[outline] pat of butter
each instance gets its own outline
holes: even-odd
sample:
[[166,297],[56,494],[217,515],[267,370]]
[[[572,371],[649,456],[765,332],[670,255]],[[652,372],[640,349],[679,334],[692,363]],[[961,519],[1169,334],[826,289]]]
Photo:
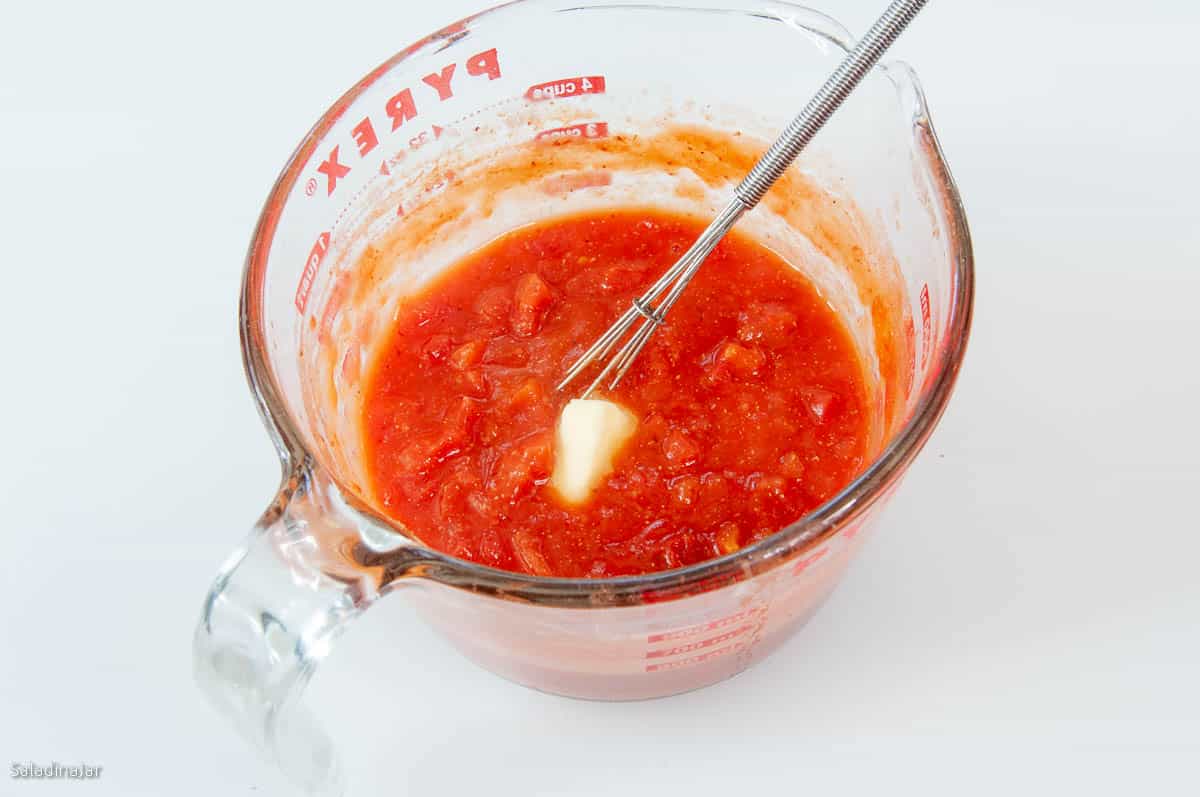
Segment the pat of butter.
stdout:
[[556,433],[555,462],[550,484],[568,504],[580,504],[588,498],[595,487],[611,472],[615,456],[636,430],[637,420],[632,413],[615,403],[599,399],[573,399],[566,404],[560,417]]

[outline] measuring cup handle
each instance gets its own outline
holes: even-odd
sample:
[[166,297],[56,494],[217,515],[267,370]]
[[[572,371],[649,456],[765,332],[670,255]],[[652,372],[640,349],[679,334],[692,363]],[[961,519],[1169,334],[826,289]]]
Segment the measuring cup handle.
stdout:
[[331,578],[322,547],[321,511],[313,506],[307,487],[311,477],[298,471],[289,477],[272,507],[265,513],[240,548],[225,562],[206,598],[193,643],[195,676],[209,700],[268,758],[310,795],[340,795],[344,787],[343,772],[330,740],[299,699],[318,663],[350,622],[373,602],[378,594],[374,583],[366,577]]

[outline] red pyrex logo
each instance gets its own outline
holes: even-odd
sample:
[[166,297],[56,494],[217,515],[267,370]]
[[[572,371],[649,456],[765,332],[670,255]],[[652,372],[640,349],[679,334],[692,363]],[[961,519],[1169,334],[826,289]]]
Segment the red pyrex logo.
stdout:
[[[402,89],[387,100],[382,110],[386,121],[377,117],[380,124],[388,126],[390,132],[395,132],[419,115],[418,98],[423,97],[421,103],[435,99],[441,103],[453,98],[458,64],[451,63],[439,70],[425,75],[416,95],[411,87]],[[353,166],[342,159],[350,160],[339,145],[334,145],[315,171],[325,177],[326,196],[332,195],[340,180],[352,172]],[[353,126],[350,132],[351,144],[359,160],[372,152],[380,143],[377,125],[369,115]],[[502,77],[497,51],[493,48],[471,56],[463,64],[467,76],[492,80]]]

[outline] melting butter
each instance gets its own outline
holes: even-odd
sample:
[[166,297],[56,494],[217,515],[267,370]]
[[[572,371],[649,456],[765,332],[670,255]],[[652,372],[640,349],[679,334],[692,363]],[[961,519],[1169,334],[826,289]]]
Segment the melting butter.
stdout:
[[630,411],[611,401],[600,399],[573,399],[566,404],[559,419],[555,443],[555,461],[550,483],[565,503],[578,505],[586,501],[599,483],[612,471],[614,458],[636,430],[638,420]]

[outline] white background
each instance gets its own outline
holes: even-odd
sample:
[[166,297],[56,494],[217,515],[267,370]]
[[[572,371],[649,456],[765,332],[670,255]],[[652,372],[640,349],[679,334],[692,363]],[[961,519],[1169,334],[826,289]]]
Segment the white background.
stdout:
[[[401,598],[385,602],[352,629],[313,686],[313,698],[345,750],[361,794],[604,795],[770,793],[853,794],[1195,794],[1200,792],[1200,428],[1197,417],[1200,274],[1200,11],[1192,2],[946,2],[933,2],[896,49],[919,70],[973,226],[978,270],[977,316],[967,363],[950,409],[865,552],[827,607],[798,637],[756,669],[700,693],[636,704],[589,704],[537,694],[475,669],[419,624]],[[476,2],[24,3],[6,6],[0,37],[0,339],[4,373],[0,398],[0,794],[286,794],[282,785],[203,702],[190,677],[190,636],[212,574],[266,504],[277,482],[277,463],[243,383],[234,312],[243,255],[260,205],[285,158],[320,112],[355,80],[408,42],[483,5]],[[8,780],[10,760],[103,764],[98,783],[25,783]],[[827,1],[823,7],[860,32],[881,8],[881,0]]]

